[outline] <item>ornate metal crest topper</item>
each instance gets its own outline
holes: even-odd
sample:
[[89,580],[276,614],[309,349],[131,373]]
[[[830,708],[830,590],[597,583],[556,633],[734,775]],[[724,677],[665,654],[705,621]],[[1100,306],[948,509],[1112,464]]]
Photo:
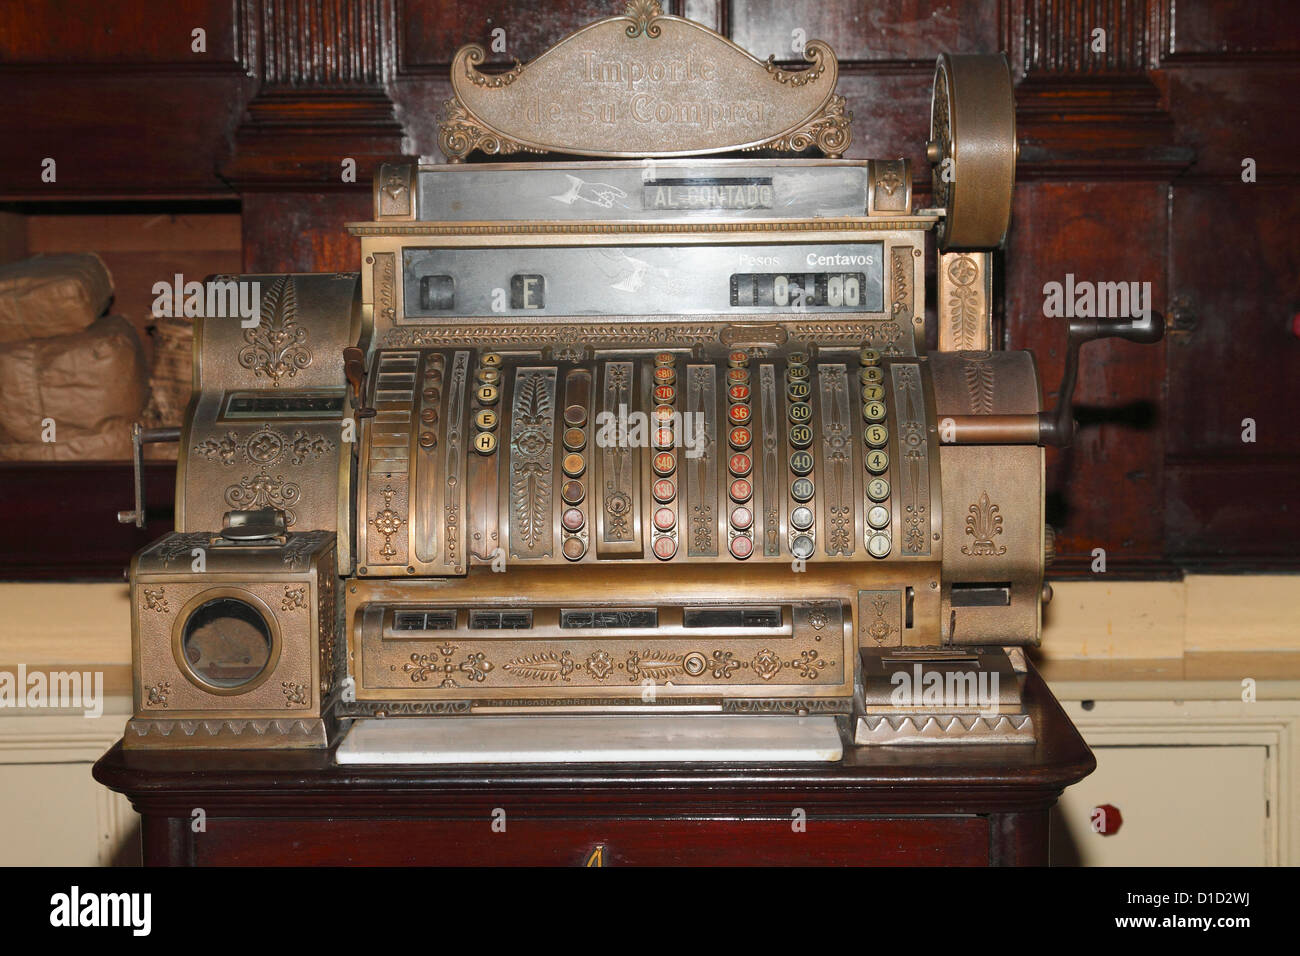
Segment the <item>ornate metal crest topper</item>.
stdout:
[[815,146],[832,159],[842,156],[851,140],[851,115],[835,90],[839,64],[827,43],[808,41],[803,54],[810,67],[797,71],[782,70],[770,57],[766,64],[712,30],[688,20],[664,14],[658,0],[630,0],[622,15],[599,20],[565,38],[530,63],[493,76],[478,71],[487,54],[479,44],[460,48],[450,68],[453,92],[440,133],[440,146],[450,162],[459,162],[476,149],[485,153],[554,152],[588,156],[635,158],[685,156],[767,148],[795,153]]

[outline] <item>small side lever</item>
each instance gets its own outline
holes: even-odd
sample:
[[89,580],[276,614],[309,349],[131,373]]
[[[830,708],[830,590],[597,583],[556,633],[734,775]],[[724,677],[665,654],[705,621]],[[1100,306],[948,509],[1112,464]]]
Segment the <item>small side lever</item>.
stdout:
[[1055,408],[1038,414],[1038,445],[1065,447],[1072,441],[1075,425],[1073,414],[1073,395],[1078,375],[1078,352],[1083,343],[1105,338],[1119,338],[1142,344],[1154,344],[1163,338],[1165,325],[1163,314],[1152,312],[1143,320],[1074,319],[1069,322],[1066,359]]
[[364,401],[366,372],[365,355],[362,349],[352,346],[343,349],[344,371],[352,391],[350,398],[351,405],[358,419],[372,418],[376,415],[375,409],[365,406]]
[[134,485],[134,509],[118,511],[116,516],[120,524],[133,524],[138,528],[144,528],[146,520],[145,491],[143,475],[143,444],[155,443],[179,442],[181,429],[177,427],[153,428],[145,428],[137,422],[132,424],[132,446]]

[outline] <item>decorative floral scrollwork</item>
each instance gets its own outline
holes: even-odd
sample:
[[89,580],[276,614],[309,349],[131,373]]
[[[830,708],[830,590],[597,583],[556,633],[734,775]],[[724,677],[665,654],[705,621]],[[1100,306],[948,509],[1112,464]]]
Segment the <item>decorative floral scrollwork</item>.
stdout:
[[243,336],[248,344],[238,353],[238,362],[243,367],[252,370],[256,376],[266,376],[278,388],[283,377],[293,378],[298,371],[312,365],[313,353],[306,345],[309,330],[298,325],[296,319],[296,288],[292,276],[281,276],[262,297],[260,319],[256,326],[245,330]]

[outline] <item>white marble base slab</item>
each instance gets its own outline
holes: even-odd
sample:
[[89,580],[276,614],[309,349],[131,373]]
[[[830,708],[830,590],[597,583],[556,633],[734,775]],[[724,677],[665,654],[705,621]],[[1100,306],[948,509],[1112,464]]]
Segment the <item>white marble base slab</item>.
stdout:
[[419,764],[697,762],[783,763],[792,762],[834,762],[842,759],[843,745],[833,716],[786,717],[778,716],[491,716],[358,719],[336,751],[339,764]]

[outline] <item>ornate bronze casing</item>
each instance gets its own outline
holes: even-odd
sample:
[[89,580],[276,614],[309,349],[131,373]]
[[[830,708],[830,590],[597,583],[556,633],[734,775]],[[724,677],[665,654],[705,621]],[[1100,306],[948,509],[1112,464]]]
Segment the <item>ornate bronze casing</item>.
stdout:
[[[258,323],[205,318],[196,335],[195,396],[181,439],[176,533],[141,554],[134,569],[137,712],[127,736],[130,746],[324,746],[329,714],[359,718],[517,713],[857,713],[862,744],[941,740],[1032,740],[1032,728],[1015,720],[1022,659],[1001,650],[1037,642],[1046,551],[1038,378],[1031,355],[991,351],[991,256],[963,244],[1000,242],[1010,199],[1007,99],[992,59],[941,61],[931,159],[956,156],[985,187],[962,180],[941,192],[942,210],[913,210],[908,161],[839,159],[851,136],[830,48],[810,41],[801,72],[764,64],[708,30],[639,1],[503,75],[481,74],[482,49],[468,46],[456,56],[442,143],[451,165],[383,165],[374,178],[374,218],[347,227],[361,242],[361,275],[241,276],[262,288]],[[931,659],[1006,674],[995,721],[890,720],[881,698],[899,662]],[[956,222],[939,263],[940,351],[925,354],[926,232]],[[582,153],[582,162],[459,163],[472,151]],[[795,152],[817,146],[823,158],[698,157],[763,148]],[[976,77],[974,105],[958,93],[966,76]]]

